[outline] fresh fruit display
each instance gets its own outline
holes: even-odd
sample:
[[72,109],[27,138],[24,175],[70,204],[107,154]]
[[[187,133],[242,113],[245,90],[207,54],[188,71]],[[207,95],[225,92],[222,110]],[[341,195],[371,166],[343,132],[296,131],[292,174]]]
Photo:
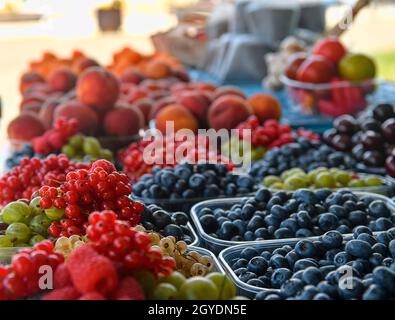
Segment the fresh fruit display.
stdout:
[[363,176],[356,173],[338,169],[339,168],[333,168],[329,169],[324,167],[322,167],[306,172],[299,168],[290,169],[282,173],[281,176],[266,176],[263,181],[263,185],[271,189],[284,190],[295,190],[303,188],[319,189],[320,188],[359,188],[383,186],[384,183],[381,177],[371,175]]
[[109,161],[113,161],[113,154],[111,150],[103,148],[98,140],[94,137],[89,137],[78,134],[69,138],[66,144],[62,147],[61,152],[66,155],[70,159],[81,161],[95,161],[100,159],[104,159]]
[[49,235],[54,238],[62,236],[68,237],[72,235],[84,235],[87,227],[87,222],[91,212],[98,210],[115,210],[118,219],[128,221],[132,226],[140,223],[140,216],[144,209],[143,204],[129,199],[132,188],[129,184],[127,176],[116,171],[114,165],[106,160],[98,160],[93,163],[89,169],[84,169],[68,172],[64,180],[60,180],[56,186],[51,186],[45,185],[40,188],[38,193],[40,197],[39,206],[45,210],[45,214],[52,220],[48,230]]
[[334,192],[329,189],[321,189],[314,191],[307,189],[300,189],[291,194],[284,191],[272,192],[264,188],[259,190],[253,198],[243,198],[234,204],[229,204],[225,201],[223,205],[200,208],[196,213],[198,221],[205,232],[214,238],[231,241],[249,241],[308,237],[319,236],[330,230],[336,230],[344,234],[350,233],[358,226],[368,226],[374,231],[384,231],[394,226],[395,216],[385,201],[372,195],[359,196],[348,190],[343,190]]
[[69,237],[61,237],[56,240],[54,245],[54,249],[55,251],[60,253],[67,259],[72,252],[74,250],[79,247],[83,245],[87,242],[85,238],[77,235],[73,235]]
[[[161,139],[162,143],[158,144],[155,138],[148,140],[144,139],[130,144],[127,148],[123,149],[118,152],[117,159],[121,166],[123,171],[129,178],[132,182],[136,182],[141,176],[152,172],[153,167],[157,166],[162,167],[167,167],[174,166],[182,162],[197,163],[199,160],[204,161],[227,164],[231,166],[230,161],[224,156],[219,154],[218,150],[214,150],[210,149],[209,144],[203,142],[206,137],[195,136],[194,142],[186,141],[177,141],[171,135]],[[176,158],[175,150],[182,145],[184,152],[182,154],[178,153]],[[143,158],[149,156],[149,163]],[[152,149],[151,153],[146,151]],[[166,151],[170,149],[170,154]]]
[[54,271],[63,263],[64,259],[62,254],[54,251],[54,246],[52,242],[48,240],[44,240],[34,245],[34,247],[20,250],[17,254],[12,257],[12,263],[8,266],[0,266],[0,300],[14,300],[30,296],[40,292],[39,284],[39,280],[42,275],[39,271],[40,267],[44,265],[49,266]]
[[260,291],[256,296],[256,300],[280,300],[284,299],[301,300],[384,300],[393,299],[395,291],[394,234],[395,228],[374,236],[367,227],[360,227],[354,231],[353,239],[343,242],[342,236],[335,231],[328,232],[316,241],[306,240],[301,240],[293,247],[286,245],[273,250],[267,250],[260,246],[256,248],[245,248],[231,263],[232,268],[240,280],[258,288],[270,288],[270,290]]
[[338,151],[318,141],[312,141],[304,137],[298,137],[295,143],[291,143],[278,148],[274,148],[266,153],[263,159],[252,164],[252,166],[249,174],[258,178],[263,178],[269,175],[279,176],[285,171],[295,168],[300,168],[306,171],[310,171],[321,167],[347,169],[351,170],[356,168],[356,161],[352,154]]
[[395,159],[392,154],[393,148],[395,141],[395,115],[394,106],[382,103],[375,106],[364,115],[358,119],[350,116],[342,116],[337,118],[334,122],[334,128],[327,130],[323,136],[324,141],[338,150],[347,151],[351,151],[356,159],[368,169],[371,167],[379,170],[385,166],[389,175],[395,176]]
[[172,201],[183,201],[205,198],[215,198],[221,196],[233,196],[247,194],[251,193],[256,187],[254,179],[247,175],[233,175],[225,164],[212,164],[208,163],[193,165],[186,163],[177,165],[173,168],[154,168],[152,174],[147,174],[141,177],[139,181],[133,187],[133,195],[147,201],[159,201],[162,199],[169,199]]
[[346,49],[338,39],[330,37],[319,40],[314,46],[310,55],[302,55],[298,53],[291,57],[284,72],[284,82],[286,85],[290,96],[294,103],[299,106],[302,112],[309,114],[322,114],[334,117],[344,114],[355,114],[364,109],[367,105],[367,96],[374,91],[374,79],[376,75],[376,67],[374,61],[368,56],[361,54],[348,53]]
[[55,187],[59,185],[59,181],[64,181],[66,176],[69,172],[81,169],[89,169],[88,165],[71,161],[64,155],[50,155],[44,159],[32,158],[26,158],[21,161],[20,165],[17,166],[0,178],[0,205],[4,206],[10,202],[19,200],[20,199],[30,199],[33,193],[38,190],[41,186],[46,185]]

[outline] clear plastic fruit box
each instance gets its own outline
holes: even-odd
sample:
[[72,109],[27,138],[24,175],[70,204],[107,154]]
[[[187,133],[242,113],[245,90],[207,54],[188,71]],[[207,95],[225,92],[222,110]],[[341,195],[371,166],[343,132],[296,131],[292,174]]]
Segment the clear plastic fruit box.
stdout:
[[[362,178],[368,177],[376,177],[382,180],[382,185],[378,186],[356,187],[348,187],[334,188],[332,189],[336,191],[341,190],[349,190],[353,192],[365,192],[377,194],[385,196],[390,197],[392,196],[395,190],[395,180],[392,178],[376,174],[371,174],[359,173],[355,172]],[[288,190],[272,189],[268,187],[272,192],[285,191],[290,191]],[[316,190],[318,189],[312,188],[312,190]]]
[[1,247],[0,250],[0,265],[6,265],[10,264],[13,256],[20,250],[25,249],[25,247]]
[[214,254],[210,251],[206,249],[200,247],[194,246],[188,246],[187,252],[195,251],[202,256],[207,256],[211,257],[214,263],[214,267],[212,270],[212,272],[218,272],[222,274],[227,274],[222,266],[222,265]]
[[[210,200],[199,203],[191,208],[191,218],[196,229],[200,241],[200,245],[208,249],[214,253],[219,254],[223,250],[227,248],[242,244],[248,245],[254,241],[232,241],[215,238],[205,232],[199,220],[201,209],[206,208],[215,209],[220,208],[226,210],[230,209],[233,205],[242,201],[246,197],[240,197],[238,198],[233,198]],[[354,192],[357,196],[361,197],[368,194],[377,200],[382,200],[385,202],[395,216],[395,203],[389,198],[382,195],[365,192]],[[279,243],[297,241],[302,238],[289,238],[287,239],[280,239],[278,240],[274,239],[259,241],[265,243]]]

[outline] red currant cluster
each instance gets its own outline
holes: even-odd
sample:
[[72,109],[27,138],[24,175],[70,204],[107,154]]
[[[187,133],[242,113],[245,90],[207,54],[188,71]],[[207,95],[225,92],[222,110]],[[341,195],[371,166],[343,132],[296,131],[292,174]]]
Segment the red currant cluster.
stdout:
[[[230,160],[218,153],[218,150],[210,150],[208,141],[203,141],[208,138],[204,136],[195,136],[193,142],[188,140],[181,141],[177,141],[172,137],[167,137],[163,141],[159,148],[155,145],[155,149],[153,153],[149,154],[149,158],[152,163],[147,164],[144,158],[144,151],[153,143],[157,144],[157,141],[142,140],[131,144],[125,149],[121,150],[118,154],[118,160],[122,165],[122,169],[129,177],[133,182],[137,181],[142,175],[151,172],[153,166],[168,167],[172,165],[175,166],[181,162],[195,163],[199,160],[209,160],[218,163],[224,163],[231,166]],[[181,144],[184,151],[182,154],[177,153],[177,156],[181,156],[181,159],[176,156],[177,148],[181,146]],[[189,143],[191,147],[187,147]],[[170,150],[171,154],[167,154]]]
[[27,158],[22,160],[20,165],[14,168],[9,172],[0,178],[0,205],[5,205],[13,201],[20,199],[30,199],[33,193],[43,185],[53,186],[55,187],[65,180],[67,173],[79,169],[86,169],[90,166],[84,164],[71,161],[64,155],[50,155],[44,161],[37,158]]
[[128,178],[125,174],[117,172],[113,164],[105,160],[98,160],[93,163],[90,169],[82,169],[70,172],[65,176],[65,181],[56,188],[49,186],[40,187],[39,194],[41,198],[40,205],[43,209],[49,209],[53,207],[59,210],[64,210],[64,219],[58,221],[54,221],[49,228],[49,234],[53,237],[77,235],[81,235],[87,226],[87,220],[88,214],[96,210],[114,210],[117,214],[117,219],[129,221],[133,226],[140,222],[140,214],[145,210],[141,203],[133,201],[128,197],[133,189],[129,184]]
[[119,263],[120,267],[126,271],[129,271],[142,269],[151,271],[155,274],[169,275],[175,269],[175,263],[173,259],[163,257],[162,252],[159,248],[152,247],[150,236],[146,233],[136,231],[131,226],[129,222],[117,220],[117,215],[114,211],[104,210],[106,211],[92,213],[89,217],[89,225],[87,229],[87,235],[92,244],[98,252]]
[[[243,129],[251,129],[251,143],[255,146],[259,146],[267,148],[265,149],[270,149],[294,142],[295,140],[295,136],[299,136],[299,131],[294,132],[289,125],[285,124],[281,124],[276,120],[272,119],[268,120],[261,124],[256,116],[250,116],[246,121],[242,123],[238,126],[240,139],[244,139]],[[302,135],[313,140],[319,139],[320,137],[307,130],[301,130]]]
[[77,119],[67,119],[62,117],[57,119],[54,125],[53,129],[48,130],[41,136],[37,137],[32,140],[32,145],[35,152],[41,154],[48,154],[59,151],[67,142],[69,138],[77,133],[79,128],[79,124]]
[[54,251],[54,246],[52,242],[48,240],[44,240],[36,245],[32,248],[20,250],[18,254],[13,256],[11,265],[7,266],[0,266],[0,300],[12,300],[30,296],[39,292],[40,292],[39,281],[43,274],[39,272],[40,267],[46,265],[52,268],[53,272],[64,260],[63,255]]

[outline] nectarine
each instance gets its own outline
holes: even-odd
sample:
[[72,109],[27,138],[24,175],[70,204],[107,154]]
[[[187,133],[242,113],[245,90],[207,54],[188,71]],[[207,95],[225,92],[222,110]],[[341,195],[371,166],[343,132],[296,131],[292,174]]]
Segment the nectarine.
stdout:
[[10,122],[7,131],[9,140],[10,139],[20,140],[25,141],[29,141],[38,136],[42,135],[45,131],[44,127],[41,121],[36,114],[28,112],[21,114]]
[[117,107],[112,110],[105,115],[104,122],[104,129],[106,133],[111,136],[130,136],[138,134],[139,130],[144,127],[144,117],[140,110],[136,108]]
[[247,99],[251,107],[253,112],[257,117],[261,123],[269,119],[280,120],[282,113],[281,106],[279,102],[276,98],[269,94],[256,94]]
[[196,133],[199,127],[197,119],[194,116],[190,111],[181,105],[174,104],[168,106],[164,108],[157,114],[156,119],[156,128],[162,132],[166,134],[166,122],[171,122],[174,124],[174,128],[175,132],[182,129],[188,129]]
[[70,71],[71,70],[64,68],[63,68],[55,70],[53,73],[51,73],[47,80],[49,85],[52,89],[56,91],[67,92],[74,88],[77,80],[77,78],[74,73]]

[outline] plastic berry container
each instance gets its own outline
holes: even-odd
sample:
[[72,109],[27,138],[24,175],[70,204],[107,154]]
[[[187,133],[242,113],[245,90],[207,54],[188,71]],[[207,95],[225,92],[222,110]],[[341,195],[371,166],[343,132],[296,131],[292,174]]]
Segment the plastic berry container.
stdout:
[[222,274],[226,274],[226,273],[222,265],[214,254],[210,251],[206,249],[196,246],[188,246],[187,252],[195,251],[201,255],[202,256],[207,256],[211,257],[214,263],[214,266],[211,272],[218,272]]
[[353,115],[362,111],[368,106],[369,100],[375,91],[377,83],[376,79],[371,79],[356,83],[348,81],[342,80],[319,84],[301,82],[296,80],[293,80],[282,74],[281,80],[285,87],[288,95],[294,108],[307,115],[321,115],[329,117],[336,117],[345,114]]
[[[242,201],[245,197],[236,198],[218,199],[205,201],[197,204],[191,210],[191,218],[194,225],[202,247],[206,248],[216,254],[218,254],[225,249],[242,244],[248,245],[257,241],[232,241],[215,238],[206,233],[199,220],[201,209],[206,208],[215,209],[220,208],[226,210],[230,209],[233,205]],[[366,192],[355,192],[353,193],[359,197],[367,195],[371,196],[377,200],[381,200],[385,202],[395,217],[395,202],[389,198],[379,194],[374,194]],[[260,243],[288,244],[299,240],[302,238],[287,238],[285,239],[271,239],[256,242]]]
[[[380,175],[374,174],[357,173],[359,177],[363,178],[368,177],[373,177],[381,179],[383,185],[377,186],[355,187],[347,187],[333,188],[332,190],[336,191],[343,190],[349,190],[352,192],[364,192],[377,194],[390,197],[392,196],[395,190],[395,180],[389,177],[385,177]],[[290,191],[282,189],[272,189],[268,187],[271,192]],[[318,190],[315,188],[311,188],[311,190]],[[295,191],[297,190],[292,190]]]
[[19,250],[26,249],[26,247],[1,247],[0,250],[0,265],[9,265],[11,262],[12,258]]

